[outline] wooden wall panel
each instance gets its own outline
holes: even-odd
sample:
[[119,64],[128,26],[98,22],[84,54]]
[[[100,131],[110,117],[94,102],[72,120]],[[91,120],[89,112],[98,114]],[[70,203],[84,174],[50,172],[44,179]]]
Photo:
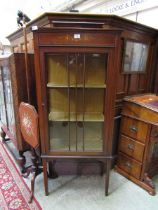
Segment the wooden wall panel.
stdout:
[[129,78],[128,86],[127,93],[129,95],[133,94],[137,94],[139,92],[138,88],[139,84],[139,74],[132,74],[128,76]]
[[146,92],[147,86],[146,88],[147,80],[147,75],[145,74],[140,74],[139,77],[139,82],[138,86],[139,84],[138,88],[140,93],[142,93]]

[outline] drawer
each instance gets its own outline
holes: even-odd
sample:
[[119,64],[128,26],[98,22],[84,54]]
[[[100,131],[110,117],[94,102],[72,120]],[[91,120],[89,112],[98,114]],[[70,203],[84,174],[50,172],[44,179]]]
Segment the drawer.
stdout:
[[130,175],[134,176],[135,178],[139,179],[141,174],[141,167],[142,167],[141,163],[138,162],[132,159],[121,153],[119,153],[118,160],[118,164],[117,162],[118,167],[125,171],[126,172]]
[[[153,110],[149,108],[144,107],[132,102],[130,102],[124,101],[123,106],[122,115],[127,116],[135,117],[143,120],[150,123],[151,124],[157,124],[158,120],[158,116],[157,112],[156,112]],[[144,104],[145,106],[145,103]]]
[[136,141],[126,136],[122,135],[121,135],[120,139],[119,148],[120,151],[139,161],[142,162],[143,159],[144,149],[145,146],[143,144]]
[[122,133],[130,137],[134,138],[134,139],[142,142],[145,143],[148,130],[148,124],[138,120],[127,117],[123,117],[121,121],[121,133]]

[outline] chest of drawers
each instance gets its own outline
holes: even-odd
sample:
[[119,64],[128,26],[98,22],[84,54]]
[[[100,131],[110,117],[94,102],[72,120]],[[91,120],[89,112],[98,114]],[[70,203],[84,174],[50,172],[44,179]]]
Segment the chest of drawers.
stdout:
[[151,179],[158,171],[158,96],[151,94],[143,94],[145,95],[140,95],[128,97],[124,98],[124,104],[122,112],[122,117],[121,121],[120,134],[117,164],[115,168],[120,173],[149,192],[151,195],[155,195],[155,188],[153,183]]

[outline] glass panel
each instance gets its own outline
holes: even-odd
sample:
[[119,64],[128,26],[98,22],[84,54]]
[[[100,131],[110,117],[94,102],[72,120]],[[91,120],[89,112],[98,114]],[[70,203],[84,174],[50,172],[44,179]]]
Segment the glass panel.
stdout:
[[[69,90],[69,98],[68,96],[67,89],[65,88],[53,88],[48,90],[49,104],[49,120],[54,121],[68,121],[68,120],[72,121],[76,121],[76,117],[78,122],[83,120],[83,114],[84,116],[84,120],[87,121],[104,121],[103,109],[104,99],[104,89],[89,89],[91,88],[85,89],[85,98],[83,98],[83,91],[80,87],[77,91],[77,99],[75,93],[76,90],[74,89]],[[84,107],[83,105],[84,102]],[[70,113],[69,111],[70,108]]]
[[[86,151],[102,151],[103,143],[103,123],[99,122],[85,122],[84,126],[85,131],[84,136],[84,145],[83,142],[83,124],[80,122],[78,122],[77,127],[77,145],[76,142],[76,123],[72,122],[70,124],[70,151],[83,151],[83,149]],[[69,124],[65,122],[66,123],[60,122],[49,123],[50,127],[50,149],[53,150],[59,150],[68,151],[69,149],[69,132],[68,128]]]
[[[52,122],[54,123],[50,123],[50,146],[51,150],[62,150],[66,151],[71,150],[69,151],[74,151],[78,150],[79,151],[83,150],[83,145],[82,138],[83,128],[78,124],[77,128],[75,122],[69,122],[71,123],[65,122]],[[76,133],[77,135],[77,140],[76,137]],[[77,134],[76,132],[77,130]],[[77,141],[77,145],[76,143]]]
[[85,55],[86,59],[85,60],[85,78],[86,82],[85,83],[91,87],[103,87],[105,86],[106,76],[105,72],[106,66],[106,61],[105,54],[99,54],[95,53],[93,54],[89,54]]
[[103,145],[104,136],[103,133],[103,125],[105,125],[101,122],[86,122],[85,125],[85,135],[84,139],[85,137],[84,143],[85,141],[85,150],[88,151],[102,151]]
[[67,54],[48,54],[46,58],[48,74],[47,92],[48,90],[48,112],[50,143],[50,150],[65,151],[102,151],[104,138],[103,132],[104,122],[104,104],[106,81],[107,54],[81,53],[69,53]]
[[67,67],[67,56],[60,54],[55,54],[53,55],[48,55],[47,57],[47,61],[48,77],[48,82],[47,86],[63,86],[67,85],[68,78]]
[[147,44],[134,42],[135,41],[125,41],[125,48],[123,58],[123,72],[125,73],[140,72],[144,72],[146,68],[147,59],[148,55],[149,46]]
[[49,122],[50,136],[50,149],[53,150],[67,150],[65,151],[69,150],[69,137],[68,124],[65,124],[61,122]]
[[3,75],[2,76],[2,72],[0,69],[0,120],[1,122],[0,123],[3,123],[5,126],[7,124],[6,117],[5,105],[4,96],[4,92],[2,79]]
[[5,93],[6,105],[7,111],[8,123],[8,127],[13,136],[15,137],[15,120],[14,116],[13,101],[12,90],[10,77],[10,73],[8,68],[6,67],[3,68],[4,80],[4,89]]

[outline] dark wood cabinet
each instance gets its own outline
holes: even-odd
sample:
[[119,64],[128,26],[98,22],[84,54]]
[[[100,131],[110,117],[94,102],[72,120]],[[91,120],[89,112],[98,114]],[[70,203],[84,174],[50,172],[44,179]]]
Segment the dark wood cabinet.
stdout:
[[155,195],[155,189],[151,179],[154,175],[158,173],[158,139],[158,96],[149,94],[145,94],[143,95],[133,96],[125,98],[122,113],[120,136],[118,155],[118,159],[116,169],[122,174],[143,188],[147,190],[150,194]]
[[[40,29],[33,32],[36,58],[36,79],[39,116],[41,145],[43,162],[51,159],[68,158],[90,158],[102,160],[110,165],[112,157],[112,133],[114,121],[114,113],[112,108],[115,102],[116,81],[116,77],[112,77],[118,63],[117,55],[119,52],[119,42],[120,30],[95,29],[91,30],[83,29],[63,29],[58,30],[48,29]],[[45,173],[45,178],[48,176]],[[108,176],[109,171],[106,172]]]
[[0,117],[2,132],[2,136],[4,137],[6,132],[8,135],[8,136],[12,138],[14,143],[15,143],[15,118],[13,108],[13,102],[12,89],[10,73],[9,66],[9,58],[7,57],[5,58],[1,58],[0,61],[0,99],[1,104],[0,105],[1,106],[0,111]]
[[[1,88],[0,87],[1,107],[0,109],[1,113],[1,135],[3,140],[11,151],[20,165],[21,165],[24,160],[23,152],[29,148],[28,146],[22,138],[19,123],[19,119],[18,110],[20,102],[23,101],[28,102],[28,97],[26,79],[25,53],[15,53],[10,56],[6,58],[2,58],[0,61],[0,70],[1,78],[0,82]],[[34,71],[31,71],[32,68],[34,68],[33,59],[33,55],[28,55],[29,66],[32,64],[30,68],[30,72],[29,77],[32,79],[29,79],[30,83],[30,91],[35,89]],[[34,105],[35,98],[35,93],[31,93],[31,100]],[[14,145],[13,147],[10,143],[10,140]],[[9,139],[6,139],[6,134]]]
[[[120,124],[120,117],[124,96],[149,92],[154,92],[154,87],[156,70],[157,42],[158,30],[112,15],[79,14],[69,13],[46,13],[27,24],[25,29],[19,29],[8,36],[14,53],[25,53],[25,63],[29,64],[26,69],[31,72],[33,65],[28,61],[27,56],[29,54],[33,55],[36,68],[36,79],[37,85],[36,90],[37,96],[38,111],[40,115],[41,127],[41,144],[42,152],[52,156],[56,150],[62,149],[69,153],[69,146],[76,154],[76,148],[83,154],[83,149],[89,152],[92,148],[92,154],[103,154],[106,150],[116,157]],[[93,147],[89,145],[87,132],[89,129],[94,130],[94,125],[98,127],[99,133],[103,132],[105,136],[96,134],[96,137],[101,140],[93,142]],[[58,137],[56,131],[60,129],[63,131],[66,144],[62,144],[60,140],[63,136]],[[139,59],[135,59],[134,51],[139,50]],[[29,91],[31,96],[36,93],[32,87]],[[76,130],[79,137],[76,142]],[[70,74],[67,72],[70,67],[72,68]],[[49,140],[56,138],[56,143]],[[93,66],[94,72],[91,71],[91,66]],[[65,162],[62,167],[66,169]],[[98,146],[97,151],[93,150]],[[139,70],[139,64],[141,64],[141,68]],[[80,122],[84,120],[84,125]],[[33,78],[29,72],[30,78]],[[57,160],[56,166],[59,165]],[[53,71],[49,70],[53,67]],[[69,135],[73,131],[73,135]],[[69,104],[69,97],[71,99]]]

